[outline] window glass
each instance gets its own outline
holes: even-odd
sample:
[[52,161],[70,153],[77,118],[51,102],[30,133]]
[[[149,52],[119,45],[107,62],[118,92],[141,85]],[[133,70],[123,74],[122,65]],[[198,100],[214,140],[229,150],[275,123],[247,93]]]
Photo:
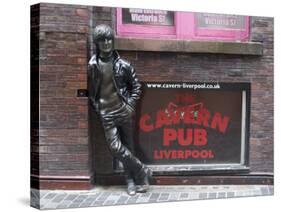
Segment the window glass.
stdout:
[[133,24],[144,25],[173,26],[174,24],[174,12],[170,11],[158,10],[145,9],[141,9],[123,8],[122,11],[122,23],[125,24]]
[[218,29],[223,29],[227,30],[236,29],[244,29],[245,27],[245,19],[243,16],[233,15],[212,14],[208,13],[197,13],[195,14],[196,18],[197,26],[199,28]]

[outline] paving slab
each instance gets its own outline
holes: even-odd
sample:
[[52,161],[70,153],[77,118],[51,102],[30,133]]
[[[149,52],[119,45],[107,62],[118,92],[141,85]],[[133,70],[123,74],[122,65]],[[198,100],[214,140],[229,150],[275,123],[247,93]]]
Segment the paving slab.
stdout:
[[31,189],[31,206],[42,209],[56,209],[67,208],[90,207],[115,205],[128,204],[137,204],[161,202],[207,199],[232,198],[237,197],[256,196],[273,195],[274,189],[272,185],[227,185],[195,186],[180,185],[178,186],[151,186],[149,191],[146,193],[138,193],[134,196],[129,196],[126,192],[126,188],[123,186],[98,186],[90,190],[41,190]]

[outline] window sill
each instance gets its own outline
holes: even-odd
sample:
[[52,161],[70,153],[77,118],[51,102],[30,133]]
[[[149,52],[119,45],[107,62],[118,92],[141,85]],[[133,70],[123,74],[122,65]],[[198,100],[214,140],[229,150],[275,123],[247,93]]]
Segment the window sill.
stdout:
[[262,43],[256,42],[233,42],[211,41],[201,41],[179,40],[169,40],[147,39],[125,38],[116,37],[115,42],[115,47],[117,50],[138,51],[145,51],[168,52],[175,52],[198,53],[203,53],[226,54],[230,54],[251,55],[263,55],[263,47]]

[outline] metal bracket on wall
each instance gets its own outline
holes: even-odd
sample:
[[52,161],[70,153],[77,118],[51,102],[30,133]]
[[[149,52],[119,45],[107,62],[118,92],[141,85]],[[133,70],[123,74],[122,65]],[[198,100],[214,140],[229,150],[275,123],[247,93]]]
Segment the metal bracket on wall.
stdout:
[[88,90],[86,89],[78,89],[77,92],[77,97],[88,97]]

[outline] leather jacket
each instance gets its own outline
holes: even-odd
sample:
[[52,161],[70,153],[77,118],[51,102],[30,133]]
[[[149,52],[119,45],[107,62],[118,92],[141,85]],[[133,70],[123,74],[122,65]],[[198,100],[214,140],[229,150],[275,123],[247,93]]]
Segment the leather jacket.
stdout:
[[[127,104],[133,109],[135,109],[136,101],[140,98],[141,92],[141,85],[136,75],[134,68],[126,61],[120,58],[119,54],[115,51],[113,51],[113,55],[114,59],[113,64],[113,81],[115,85],[118,94],[125,102]],[[97,99],[101,81],[102,80],[102,76],[101,72],[99,68],[98,59],[98,55],[93,55],[88,64],[89,89],[89,98],[92,105],[96,111],[99,111],[99,102]]]

